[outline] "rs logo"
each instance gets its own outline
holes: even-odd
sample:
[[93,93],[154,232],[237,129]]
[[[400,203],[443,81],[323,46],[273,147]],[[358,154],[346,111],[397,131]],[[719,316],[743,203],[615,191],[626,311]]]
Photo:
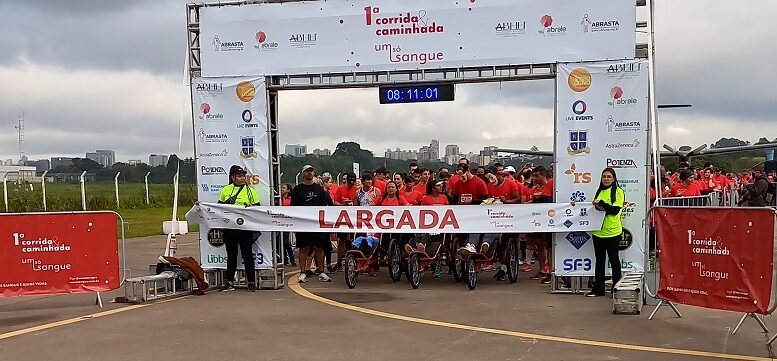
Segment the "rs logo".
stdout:
[[585,259],[565,259],[563,262],[563,270],[566,271],[579,271],[577,270],[590,271],[592,268],[592,263],[591,259],[587,258]]
[[590,172],[578,172],[575,163],[572,163],[569,169],[565,171],[565,174],[574,176],[573,177],[575,184],[589,184],[592,180],[592,176]]

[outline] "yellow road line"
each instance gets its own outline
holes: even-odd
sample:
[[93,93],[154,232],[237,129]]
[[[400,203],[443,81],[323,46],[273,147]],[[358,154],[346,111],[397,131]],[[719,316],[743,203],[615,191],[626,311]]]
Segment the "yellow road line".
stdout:
[[770,361],[775,359],[762,357],[681,349],[625,344],[554,336],[513,331],[466,325],[419,318],[389,313],[365,308],[342,303],[313,294],[300,286],[297,280],[291,278],[288,282],[289,287],[300,296],[332,306],[348,310],[385,318],[434,326],[508,336],[532,340],[539,340],[589,346],[601,347],[634,351],[692,356],[751,361]]

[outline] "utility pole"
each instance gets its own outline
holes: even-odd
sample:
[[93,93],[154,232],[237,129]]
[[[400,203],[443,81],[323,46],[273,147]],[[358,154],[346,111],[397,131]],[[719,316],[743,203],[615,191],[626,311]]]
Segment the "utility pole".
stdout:
[[18,131],[18,144],[19,150],[18,171],[17,182],[20,183],[24,181],[22,174],[22,167],[24,164],[24,160],[23,162],[24,156],[23,146],[24,138],[24,113],[22,112],[18,119],[18,123],[15,127]]

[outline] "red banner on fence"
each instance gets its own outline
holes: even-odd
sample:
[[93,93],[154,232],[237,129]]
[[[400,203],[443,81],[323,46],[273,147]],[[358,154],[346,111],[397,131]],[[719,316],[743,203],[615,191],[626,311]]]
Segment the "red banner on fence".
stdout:
[[118,288],[120,283],[116,216],[111,212],[96,213],[5,215],[0,214],[0,296],[11,296],[109,291]]
[[660,279],[658,297],[673,302],[715,309],[766,314],[770,301],[772,284],[775,214],[770,208],[758,209],[668,208],[655,208],[659,249]]

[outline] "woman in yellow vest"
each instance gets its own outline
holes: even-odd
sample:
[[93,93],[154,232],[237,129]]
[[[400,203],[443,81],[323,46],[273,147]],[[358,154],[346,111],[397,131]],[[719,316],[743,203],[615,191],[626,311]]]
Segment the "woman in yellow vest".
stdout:
[[[224,239],[227,255],[227,262],[226,283],[219,291],[233,291],[235,274],[237,267],[237,256],[239,247],[245,267],[247,282],[247,287],[249,292],[255,292],[256,288],[255,277],[255,269],[253,247],[257,234],[253,231],[233,229],[229,229],[224,231]],[[251,185],[247,183],[246,171],[240,166],[234,165],[230,169],[229,175],[230,183],[223,188],[220,194],[218,203],[239,205],[247,207],[259,204],[259,197],[257,192]]]
[[621,279],[621,264],[618,252],[622,233],[621,210],[625,200],[625,193],[618,185],[616,173],[613,168],[605,168],[602,173],[600,184],[593,202],[596,209],[605,212],[605,216],[601,230],[592,232],[595,255],[595,275],[593,289],[585,296],[590,297],[605,296],[605,269],[607,256],[612,267],[613,286]]

